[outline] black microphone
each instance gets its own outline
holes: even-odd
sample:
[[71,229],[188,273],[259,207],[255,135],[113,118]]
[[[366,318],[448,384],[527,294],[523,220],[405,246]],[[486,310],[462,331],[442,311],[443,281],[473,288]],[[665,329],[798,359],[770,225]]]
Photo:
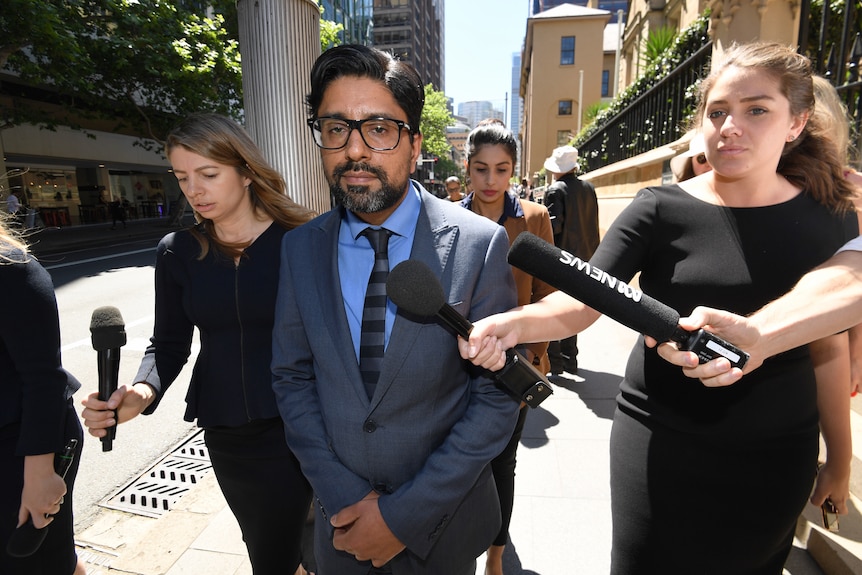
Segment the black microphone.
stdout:
[[[30,516],[26,522],[13,531],[7,543],[6,551],[10,556],[19,558],[28,557],[37,551],[46,537],[50,524],[40,528],[36,528]],[[63,452],[55,455],[55,472],[64,479],[74,459],[78,443],[77,439],[73,438],[68,440]]]
[[[458,335],[466,339],[473,327],[472,323],[446,302],[442,287],[438,279],[427,265],[416,260],[405,260],[390,271],[386,285],[388,297],[401,309],[411,314],[422,317],[437,317]],[[511,349],[506,351],[506,365],[501,369],[493,373],[495,380],[500,388],[517,401],[521,401],[534,408],[553,393],[552,389],[546,377],[542,374],[522,355],[515,350]]]
[[[118,386],[120,355],[120,348],[126,344],[126,335],[124,323],[120,311],[114,306],[102,306],[93,311],[90,327],[93,348],[97,351],[98,377],[99,381],[98,398],[103,401],[107,401]],[[107,429],[107,435],[101,438],[103,452],[112,450],[112,442],[116,434],[116,425]]]
[[690,332],[678,327],[679,313],[675,310],[598,268],[528,232],[522,232],[513,242],[508,255],[509,263],[551,285],[599,312],[636,331],[652,337],[660,342],[672,341],[677,343],[680,349],[696,352],[700,362],[704,363],[718,357],[726,357],[734,367],[743,368],[749,357],[747,353],[713,334],[702,329]]

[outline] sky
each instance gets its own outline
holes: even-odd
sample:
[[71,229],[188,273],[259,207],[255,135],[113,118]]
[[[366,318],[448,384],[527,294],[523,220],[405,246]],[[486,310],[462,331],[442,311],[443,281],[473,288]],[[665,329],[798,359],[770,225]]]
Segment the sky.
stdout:
[[459,103],[475,100],[487,100],[492,102],[497,109],[503,109],[508,92],[508,101],[512,100],[511,87],[512,54],[521,50],[526,31],[526,21],[529,5],[529,0],[445,0],[445,95],[454,99],[454,109],[457,114]]

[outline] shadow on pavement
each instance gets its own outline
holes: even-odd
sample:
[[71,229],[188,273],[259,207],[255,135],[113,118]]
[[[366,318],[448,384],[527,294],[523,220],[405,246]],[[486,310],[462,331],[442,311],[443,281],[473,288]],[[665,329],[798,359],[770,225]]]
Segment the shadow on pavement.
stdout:
[[[559,424],[560,420],[552,413],[540,406],[531,410],[526,419],[520,443],[525,447],[531,449],[535,449],[546,445],[549,441],[547,430]],[[552,401],[553,396],[547,400]]]
[[619,375],[611,373],[592,371],[581,368],[576,376],[568,375],[564,376],[560,375],[549,376],[549,380],[552,384],[577,394],[587,407],[600,418],[607,419],[612,419],[616,405],[615,399],[618,393],[621,379]]

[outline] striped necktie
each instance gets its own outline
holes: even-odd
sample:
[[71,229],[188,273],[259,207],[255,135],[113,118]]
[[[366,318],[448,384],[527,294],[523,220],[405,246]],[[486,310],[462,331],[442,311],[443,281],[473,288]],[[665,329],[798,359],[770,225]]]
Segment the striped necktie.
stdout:
[[388,249],[389,231],[384,229],[374,229],[369,227],[362,232],[368,239],[375,252],[374,265],[369,280],[365,298],[361,326],[359,363],[363,381],[369,398],[373,396],[374,390],[379,377],[385,350],[385,321],[387,300],[386,283],[389,271]]

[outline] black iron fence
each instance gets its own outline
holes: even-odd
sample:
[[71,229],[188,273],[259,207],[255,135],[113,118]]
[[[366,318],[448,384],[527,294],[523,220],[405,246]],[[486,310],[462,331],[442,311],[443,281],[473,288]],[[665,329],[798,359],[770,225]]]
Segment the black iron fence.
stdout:
[[709,40],[666,76],[611,118],[598,130],[582,142],[577,144],[580,154],[587,164],[580,167],[585,171],[590,171],[643,153],[674,141],[680,137],[685,130],[685,123],[696,105],[695,90],[698,80],[708,73],[713,44]]
[[802,0],[800,7],[799,51],[810,58],[816,72],[828,79],[836,89],[847,109],[850,123],[851,140],[858,154],[851,154],[851,159],[859,168],[862,162],[858,152],[862,146],[862,82],[860,78],[860,66],[862,62],[862,1],[854,0],[838,2]]
[[[695,106],[697,81],[708,73],[711,59],[712,43],[705,34],[692,36],[691,44],[703,39],[702,45],[661,79],[614,114],[597,120],[595,128],[574,144],[579,148],[583,171],[590,171],[638,155],[674,141],[680,137]],[[862,152],[862,82],[860,76],[862,61],[862,0],[801,0],[800,17],[799,50],[809,56],[817,72],[829,79],[836,88],[847,108],[851,127],[851,139],[857,151]],[[858,167],[862,166],[861,152],[853,158]]]

